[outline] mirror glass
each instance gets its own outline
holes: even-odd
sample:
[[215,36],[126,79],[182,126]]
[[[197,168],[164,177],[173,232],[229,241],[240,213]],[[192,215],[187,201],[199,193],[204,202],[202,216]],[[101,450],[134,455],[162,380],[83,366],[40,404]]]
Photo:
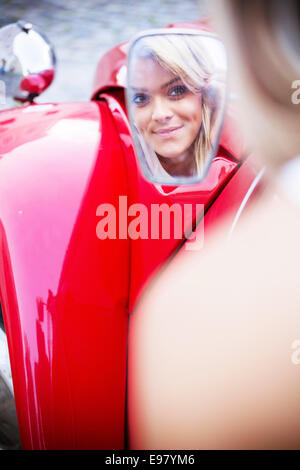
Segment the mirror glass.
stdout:
[[0,79],[5,88],[5,95],[7,99],[23,102],[30,101],[41,93],[50,85],[53,80],[55,72],[55,64],[56,60],[53,48],[45,35],[38,31],[38,29],[30,23],[20,21],[5,26],[0,29]]
[[141,168],[146,178],[153,182],[168,185],[195,183],[203,179],[217,148],[225,109],[227,89],[227,63],[225,49],[220,40],[212,34],[191,31],[163,30],[142,35],[133,41],[129,51],[127,79],[127,106],[133,136]]

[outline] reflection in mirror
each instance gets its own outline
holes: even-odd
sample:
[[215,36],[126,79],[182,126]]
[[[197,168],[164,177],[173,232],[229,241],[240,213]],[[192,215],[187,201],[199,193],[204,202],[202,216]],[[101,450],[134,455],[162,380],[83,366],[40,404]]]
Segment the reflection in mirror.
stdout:
[[50,85],[54,78],[56,61],[53,48],[47,38],[34,26],[30,23],[20,21],[5,26],[0,29],[0,82],[5,85],[5,99],[12,102],[6,107],[18,104],[15,102],[30,102]]
[[185,184],[200,181],[205,175],[217,146],[222,123],[226,98],[226,58],[224,46],[216,37],[207,33],[173,32],[150,33],[136,39],[131,46],[128,63],[127,104],[136,150],[145,176],[152,181],[163,184]]

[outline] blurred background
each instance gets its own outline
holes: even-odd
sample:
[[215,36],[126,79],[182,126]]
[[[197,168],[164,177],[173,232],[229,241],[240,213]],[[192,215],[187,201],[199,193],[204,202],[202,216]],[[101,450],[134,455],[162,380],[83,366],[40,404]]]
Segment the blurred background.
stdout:
[[62,101],[81,101],[90,99],[93,78],[97,63],[101,56],[112,47],[121,42],[129,40],[136,33],[149,28],[158,28],[174,22],[194,21],[206,15],[208,10],[208,0],[70,0],[66,1],[56,0],[1,0],[0,7],[0,26],[23,19],[36,25],[48,38],[54,47],[57,60],[57,68],[56,77],[50,88],[36,100],[37,102]]

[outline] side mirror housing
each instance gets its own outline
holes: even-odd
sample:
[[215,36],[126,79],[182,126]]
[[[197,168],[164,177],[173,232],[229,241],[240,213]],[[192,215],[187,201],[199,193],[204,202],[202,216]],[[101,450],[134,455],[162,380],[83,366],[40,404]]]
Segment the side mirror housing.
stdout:
[[21,21],[4,26],[0,30],[0,79],[4,85],[1,93],[5,95],[5,100],[22,103],[31,102],[40,94],[47,89],[54,79],[56,59],[53,47],[45,35],[40,32],[37,28],[30,23]]
[[204,179],[217,149],[225,111],[227,94],[227,62],[225,49],[218,37],[210,33],[191,30],[168,29],[145,32],[133,40],[130,47],[128,61],[127,94],[127,104],[132,132],[141,169],[145,177],[152,182],[167,185],[194,184]]

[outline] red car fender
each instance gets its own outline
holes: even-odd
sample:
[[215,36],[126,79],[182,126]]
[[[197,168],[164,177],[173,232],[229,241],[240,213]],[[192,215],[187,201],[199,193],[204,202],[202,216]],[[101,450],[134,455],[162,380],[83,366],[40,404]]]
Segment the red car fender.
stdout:
[[129,268],[129,240],[98,240],[96,233],[98,204],[107,203],[115,204],[119,192],[126,194],[127,184],[124,157],[110,113],[105,103],[91,103],[38,105],[0,113],[1,144],[0,149],[1,270],[0,275],[1,300],[10,353],[17,412],[23,449],[121,449],[124,445],[126,358]]

